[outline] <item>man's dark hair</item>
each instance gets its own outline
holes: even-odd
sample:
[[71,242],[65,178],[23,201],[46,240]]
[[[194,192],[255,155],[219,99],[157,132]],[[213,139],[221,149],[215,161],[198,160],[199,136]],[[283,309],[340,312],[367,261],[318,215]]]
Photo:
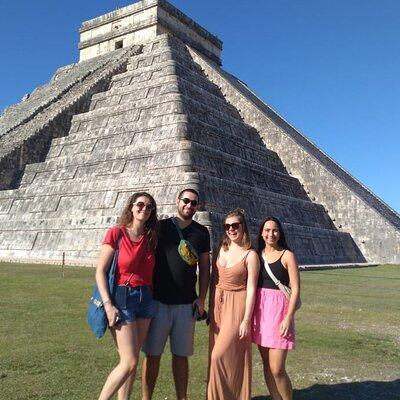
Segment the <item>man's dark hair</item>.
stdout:
[[178,198],[179,199],[181,199],[183,194],[186,192],[188,192],[192,193],[196,195],[198,200],[200,199],[199,194],[196,190],[191,188],[188,188],[183,190],[179,193]]

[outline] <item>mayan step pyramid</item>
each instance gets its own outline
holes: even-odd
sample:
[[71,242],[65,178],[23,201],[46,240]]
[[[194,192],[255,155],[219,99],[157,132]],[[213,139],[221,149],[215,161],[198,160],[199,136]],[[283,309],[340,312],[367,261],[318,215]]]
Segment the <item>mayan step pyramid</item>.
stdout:
[[197,220],[209,227],[215,242],[224,213],[238,206],[246,210],[254,234],[262,218],[273,214],[283,221],[292,248],[297,252],[300,264],[349,264],[379,262],[400,262],[400,218],[396,213],[266,105],[242,82],[221,68],[221,41],[164,0],[146,0],[83,23],[80,30],[80,62],[59,69],[48,84],[38,88],[20,103],[5,110],[0,119],[0,260],[59,262],[64,255],[70,263],[92,264],[96,258],[105,229],[114,224],[128,196],[134,191],[145,190],[153,194],[158,202],[160,216],[174,214],[176,194],[184,187],[197,188],[204,202]]

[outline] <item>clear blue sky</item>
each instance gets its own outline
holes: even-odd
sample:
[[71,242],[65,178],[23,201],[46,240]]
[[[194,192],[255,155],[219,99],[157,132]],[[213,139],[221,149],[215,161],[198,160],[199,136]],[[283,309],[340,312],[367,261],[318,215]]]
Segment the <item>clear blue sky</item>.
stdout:
[[[173,4],[223,40],[223,67],[247,83],[252,89],[281,115],[393,208],[400,211],[399,153],[400,142],[400,0],[266,0],[244,1],[210,0],[170,0]],[[13,2],[2,0],[0,4],[0,36],[2,40],[0,71],[0,110],[18,101],[26,93],[48,81],[57,68],[78,61],[78,31],[81,22],[129,4],[134,1],[102,0],[59,1],[51,0],[17,0]]]

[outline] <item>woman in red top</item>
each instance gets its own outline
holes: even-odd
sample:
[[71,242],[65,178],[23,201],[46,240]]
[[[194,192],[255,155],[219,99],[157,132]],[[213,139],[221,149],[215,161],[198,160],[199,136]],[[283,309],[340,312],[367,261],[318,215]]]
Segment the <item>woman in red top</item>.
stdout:
[[[109,400],[128,379],[134,377],[139,357],[139,351],[146,336],[151,319],[154,315],[155,304],[152,295],[151,285],[154,266],[154,251],[157,243],[158,227],[156,204],[152,196],[144,191],[131,195],[122,213],[119,225],[108,230],[102,245],[96,272],[96,281],[103,301],[109,324],[110,329],[116,343],[120,359],[119,363],[109,375],[99,397],[99,400]],[[117,289],[112,299],[108,289],[107,274],[114,252],[119,247],[116,275]],[[122,389],[118,399],[129,399],[131,394]]]

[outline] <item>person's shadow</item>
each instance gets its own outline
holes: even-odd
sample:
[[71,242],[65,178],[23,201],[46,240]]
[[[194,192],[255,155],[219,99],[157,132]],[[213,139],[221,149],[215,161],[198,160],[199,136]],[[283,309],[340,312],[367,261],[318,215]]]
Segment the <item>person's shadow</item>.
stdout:
[[[374,400],[378,399],[391,400],[400,400],[400,379],[388,382],[372,381],[334,384],[330,385],[326,384],[317,384],[305,389],[295,390],[293,392],[293,396],[294,400]],[[270,400],[270,396],[257,396],[252,398],[252,400]]]

